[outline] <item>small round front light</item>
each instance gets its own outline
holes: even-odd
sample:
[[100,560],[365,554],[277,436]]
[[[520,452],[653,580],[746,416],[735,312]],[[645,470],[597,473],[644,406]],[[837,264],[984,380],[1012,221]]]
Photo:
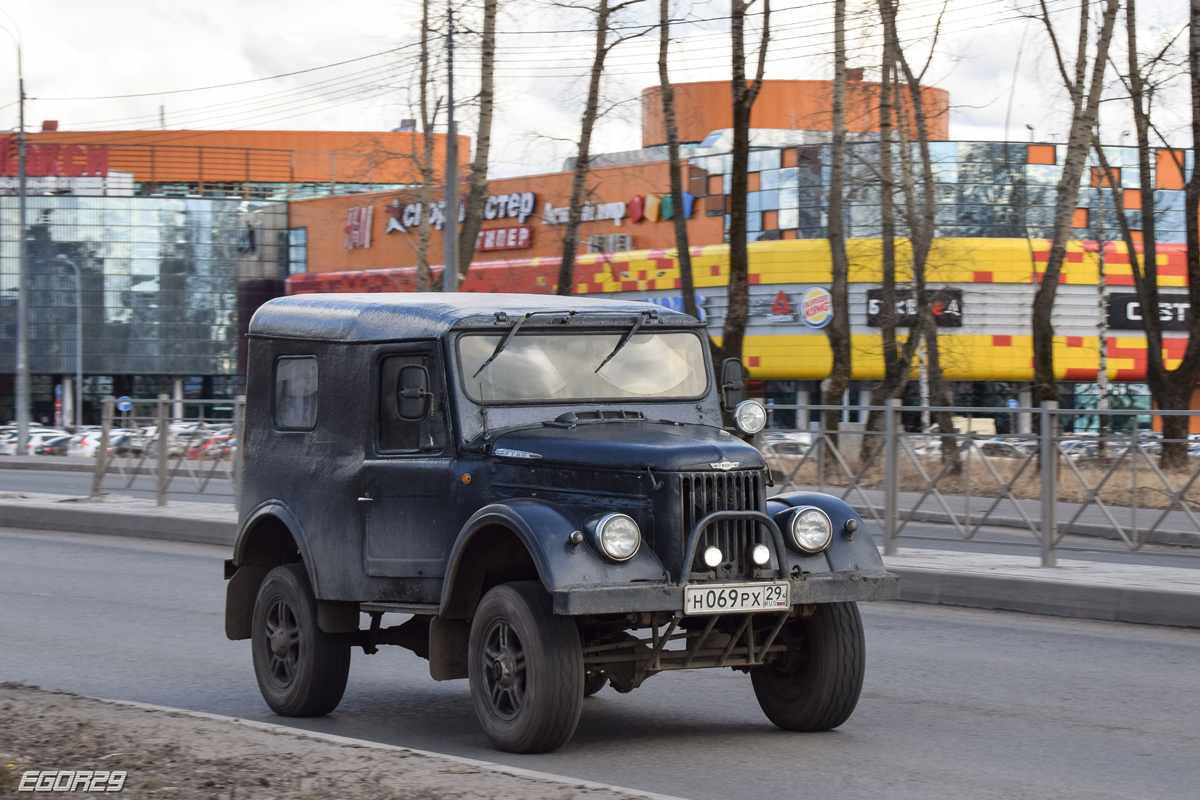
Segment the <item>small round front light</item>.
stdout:
[[717,567],[722,562],[724,557],[720,549],[714,546],[710,546],[704,551],[703,558],[704,562],[708,567],[713,568]]
[[640,545],[640,531],[635,521],[627,515],[621,514],[609,514],[600,520],[596,528],[596,534],[600,548],[608,557],[616,561],[625,561],[633,556]]
[[763,405],[756,400],[747,400],[738,404],[734,410],[733,415],[734,421],[739,430],[748,435],[758,434],[765,426],[767,421],[767,413]]
[[828,546],[832,538],[832,524],[828,516],[818,508],[808,507],[796,511],[791,521],[791,531],[792,540],[799,549],[808,553],[816,553]]
[[767,564],[770,559],[770,550],[766,545],[759,543],[754,546],[751,551],[751,557],[755,564],[761,566]]

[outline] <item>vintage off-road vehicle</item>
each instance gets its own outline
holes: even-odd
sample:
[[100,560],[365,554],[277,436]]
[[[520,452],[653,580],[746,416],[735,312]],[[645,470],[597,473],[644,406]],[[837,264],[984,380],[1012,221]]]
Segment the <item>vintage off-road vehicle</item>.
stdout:
[[[648,303],[524,295],[434,294],[332,294],[281,298],[265,304],[251,320],[239,535],[227,571],[226,634],[250,641],[258,683],[269,707],[283,716],[321,715],[337,707],[347,681],[352,646],[400,645],[427,659],[435,680],[467,678],[480,724],[497,748],[519,752],[547,751],[565,744],[577,725],[584,698],[607,685],[626,693],[660,671],[724,666],[749,674],[759,703],[772,723],[789,730],[824,730],[843,724],[856,705],[863,679],[865,641],[855,601],[894,598],[899,590],[858,515],[839,499],[809,492],[767,497],[771,478],[759,450],[722,428],[722,407],[747,434],[763,428],[767,414],[757,401],[743,400],[742,365],[731,359],[714,376],[702,323]],[[385,614],[409,615],[401,625],[382,626]]]

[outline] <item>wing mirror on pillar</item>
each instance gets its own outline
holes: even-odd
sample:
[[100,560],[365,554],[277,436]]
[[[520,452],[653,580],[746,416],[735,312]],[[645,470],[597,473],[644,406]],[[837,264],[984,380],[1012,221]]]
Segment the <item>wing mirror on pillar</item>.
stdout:
[[744,393],[743,370],[742,362],[737,358],[727,358],[722,361],[720,373],[720,386],[722,407],[727,411],[732,411],[743,399]]

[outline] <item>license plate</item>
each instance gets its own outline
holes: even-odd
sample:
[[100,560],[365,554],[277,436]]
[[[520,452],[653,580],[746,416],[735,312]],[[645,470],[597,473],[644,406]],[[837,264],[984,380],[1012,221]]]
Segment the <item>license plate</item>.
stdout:
[[788,582],[778,582],[706,585],[690,585],[685,587],[684,614],[691,615],[733,613],[748,613],[764,611],[777,611],[787,609],[790,604],[789,586]]

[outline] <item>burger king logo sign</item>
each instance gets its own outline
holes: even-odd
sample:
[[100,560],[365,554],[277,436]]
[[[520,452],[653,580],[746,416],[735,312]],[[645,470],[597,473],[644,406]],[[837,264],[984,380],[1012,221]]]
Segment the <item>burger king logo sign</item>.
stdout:
[[803,322],[810,327],[818,329],[825,327],[833,317],[832,296],[828,290],[820,287],[812,287],[803,293],[800,302],[800,316]]

